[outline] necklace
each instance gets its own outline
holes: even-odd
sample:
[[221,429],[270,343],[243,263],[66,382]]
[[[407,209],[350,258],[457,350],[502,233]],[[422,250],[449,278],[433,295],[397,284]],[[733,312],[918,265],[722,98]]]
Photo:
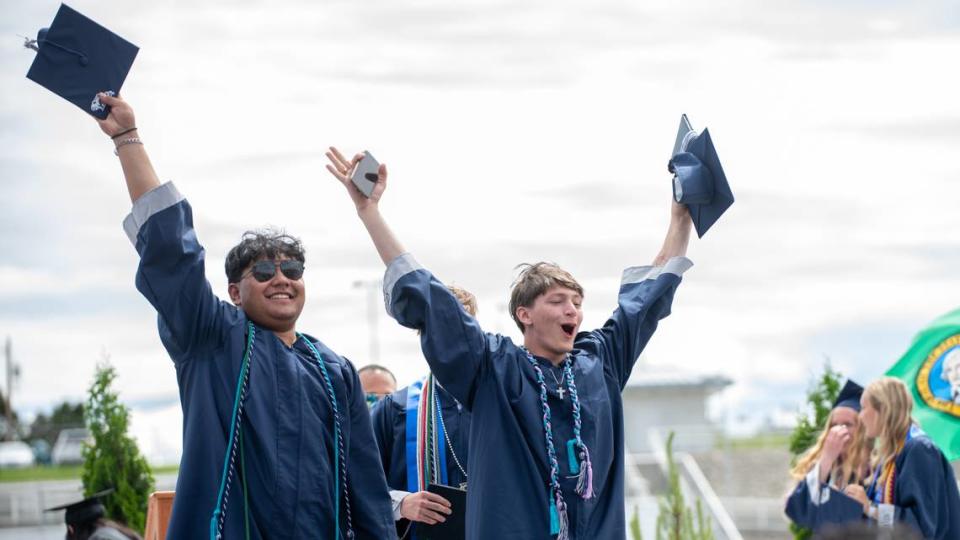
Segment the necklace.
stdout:
[[[459,460],[457,455],[452,445],[449,431],[446,428],[443,420],[442,409],[439,398],[437,400],[438,416],[441,429],[445,435],[447,446],[456,465],[462,474],[465,480],[469,479],[467,473]],[[459,485],[460,489],[467,489],[467,482],[464,482]]]
[[557,390],[560,400],[564,400],[564,396],[565,390],[564,385],[564,381],[558,378],[556,374],[552,369],[547,369],[555,381],[557,385]]

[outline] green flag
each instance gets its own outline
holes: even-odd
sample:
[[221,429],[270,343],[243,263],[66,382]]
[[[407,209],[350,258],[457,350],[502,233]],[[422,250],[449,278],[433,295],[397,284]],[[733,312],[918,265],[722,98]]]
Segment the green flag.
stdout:
[[887,371],[887,375],[902,379],[911,390],[914,403],[913,416],[925,431],[951,461],[960,458],[960,308],[941,317],[917,334],[908,350],[899,361]]

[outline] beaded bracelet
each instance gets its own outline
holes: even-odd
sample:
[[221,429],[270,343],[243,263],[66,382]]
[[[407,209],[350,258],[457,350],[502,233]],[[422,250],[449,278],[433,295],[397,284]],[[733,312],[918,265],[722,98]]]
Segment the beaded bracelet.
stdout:
[[113,153],[117,156],[119,156],[119,148],[126,145],[133,144],[138,144],[143,145],[142,140],[138,137],[129,138],[120,140],[116,142],[116,145]]

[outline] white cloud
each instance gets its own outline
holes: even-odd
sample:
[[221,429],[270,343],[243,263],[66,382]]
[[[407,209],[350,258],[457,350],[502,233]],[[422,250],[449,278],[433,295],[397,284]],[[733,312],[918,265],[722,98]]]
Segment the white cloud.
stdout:
[[[697,264],[682,284],[674,310],[644,355],[650,361],[727,374],[737,381],[724,397],[731,408],[801,401],[807,378],[827,355],[843,350],[845,367],[865,378],[877,376],[903,349],[886,341],[870,363],[855,354],[866,328],[874,324],[906,340],[920,325],[956,305],[960,287],[955,220],[960,168],[950,160],[960,130],[955,71],[946,69],[960,53],[957,22],[944,15],[950,4],[763,2],[669,4],[538,2],[389,2],[124,4],[90,0],[71,4],[143,47],[123,92],[136,108],[144,139],[162,178],[175,180],[194,206],[198,232],[208,249],[208,274],[216,291],[223,291],[222,258],[243,229],[273,223],[303,237],[308,249],[308,302],[301,326],[362,365],[370,359],[365,295],[351,283],[381,276],[382,268],[341,188],[323,171],[322,149],[333,143],[351,151],[368,148],[390,167],[390,187],[383,206],[394,228],[425,265],[479,294],[484,327],[517,335],[504,311],[513,265],[528,259],[557,260],[588,284],[587,325],[600,325],[614,302],[620,268],[650,261],[662,238],[670,190],[665,165],[680,111],[689,113],[697,128],[709,125],[738,201],[706,239],[692,241],[691,256]],[[18,394],[31,405],[83,394],[102,347],[112,353],[127,397],[177,391],[173,371],[156,337],[153,315],[133,287],[136,257],[118,225],[130,206],[108,141],[85,115],[23,78],[33,53],[9,48],[0,51],[0,173],[0,249],[0,331],[11,334],[25,370]],[[415,337],[379,312],[380,359],[407,382],[425,369]],[[0,30],[22,33],[48,23],[58,3],[44,1],[22,6],[3,1]]]

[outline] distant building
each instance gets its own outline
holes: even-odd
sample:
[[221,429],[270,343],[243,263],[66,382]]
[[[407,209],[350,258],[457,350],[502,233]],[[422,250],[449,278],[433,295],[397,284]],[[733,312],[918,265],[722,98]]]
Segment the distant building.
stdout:
[[707,417],[707,400],[731,384],[732,380],[724,376],[687,373],[667,368],[647,365],[637,365],[622,394],[624,406],[625,424],[625,439],[629,453],[647,453],[654,450],[650,448],[649,435],[651,428],[657,429],[664,439],[671,429],[676,433],[674,447],[679,450],[692,451],[708,450],[713,447],[721,428]]

